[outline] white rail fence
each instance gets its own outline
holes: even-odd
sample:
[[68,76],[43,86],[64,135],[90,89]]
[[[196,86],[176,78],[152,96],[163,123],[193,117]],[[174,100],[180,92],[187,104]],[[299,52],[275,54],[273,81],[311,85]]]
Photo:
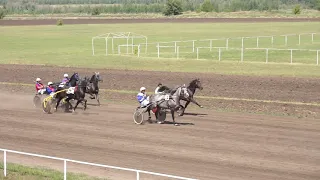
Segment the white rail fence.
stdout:
[[[270,40],[270,46],[274,48],[275,42],[275,38],[278,37],[283,37],[284,39],[283,46],[287,46],[289,41],[288,38],[294,36],[298,37],[298,43],[295,45],[301,45],[301,40],[302,36],[306,36],[308,35],[310,36],[310,40],[309,42],[313,44],[315,40],[315,35],[320,34],[320,33],[303,33],[299,34],[289,34],[283,35],[263,36],[242,37],[227,38],[209,39],[192,40],[178,41],[160,42],[152,43],[148,43],[148,45],[156,44],[158,48],[158,46],[169,46],[173,48],[174,48],[174,52],[176,53],[177,46],[182,43],[189,43],[187,42],[191,43],[183,46],[187,46],[192,47],[192,51],[190,52],[195,52],[197,46],[196,43],[199,42],[207,42],[208,46],[205,46],[211,49],[218,46],[214,46],[214,41],[224,41],[225,46],[223,46],[227,49],[230,48],[230,40],[235,40],[237,39],[242,41],[240,42],[238,47],[245,48],[245,40],[248,39],[255,39],[255,44],[256,48],[259,48],[261,43],[260,44],[260,40],[263,38],[269,38]],[[146,45],[146,43],[141,43],[141,45]],[[248,48],[252,48],[254,47],[250,47]]]
[[140,174],[148,174],[158,176],[167,177],[175,179],[186,180],[198,180],[196,179],[189,178],[177,176],[165,174],[152,172],[134,169],[118,167],[114,166],[105,165],[92,163],[79,161],[68,159],[61,158],[43,155],[29,153],[16,151],[4,149],[0,149],[0,151],[3,151],[4,155],[3,164],[4,162],[4,175],[6,178],[7,174],[7,153],[10,153],[23,155],[37,157],[55,160],[63,161],[64,171],[64,180],[67,180],[67,164],[68,162],[80,164],[93,166],[107,168],[115,169],[119,170],[130,171],[136,173],[136,180],[140,180]]
[[[269,55],[270,51],[289,51],[290,53],[290,58],[287,59],[290,59],[290,64],[294,63],[293,62],[294,56],[293,57],[294,51],[302,51],[311,52],[315,52],[315,64],[318,65],[319,65],[319,53],[320,49],[314,49],[316,50],[310,49],[285,49],[267,48],[229,48],[229,50],[239,50],[240,52],[240,61],[243,62],[244,60],[244,54],[245,50],[261,50],[265,51],[265,62],[268,63],[269,59]],[[196,58],[197,60],[201,59],[199,50],[202,49],[211,49],[208,47],[197,47],[196,50]],[[218,49],[218,60],[221,61],[222,51],[222,49],[228,49],[224,47],[215,47],[215,49]],[[179,54],[179,52],[176,53]],[[176,57],[179,58],[179,56]]]

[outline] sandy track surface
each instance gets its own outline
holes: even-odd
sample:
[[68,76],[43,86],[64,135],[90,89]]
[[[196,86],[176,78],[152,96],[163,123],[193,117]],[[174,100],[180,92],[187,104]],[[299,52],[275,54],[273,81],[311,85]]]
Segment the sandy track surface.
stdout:
[[[196,92],[197,96],[213,97],[217,99],[205,99],[195,98],[198,102],[206,107],[217,109],[230,109],[243,111],[268,113],[286,115],[291,115],[299,117],[313,117],[320,118],[320,111],[319,106],[306,104],[313,103],[319,104],[320,100],[320,81],[316,78],[267,77],[247,76],[198,73],[185,73],[138,71],[98,69],[74,68],[67,68],[47,66],[25,65],[0,65],[0,82],[25,83],[32,84],[36,77],[41,77],[45,82],[52,81],[60,81],[63,74],[67,72],[71,75],[74,72],[78,72],[82,76],[91,76],[95,71],[99,71],[104,82],[100,84],[100,88],[115,90],[121,90],[138,91],[141,86],[147,87],[149,91],[153,91],[159,82],[170,87],[181,84],[187,84],[195,78],[200,78],[204,89]],[[123,94],[107,92],[102,92],[103,97],[108,99],[118,101],[128,100],[135,103],[135,94]],[[17,86],[12,88],[16,91],[33,93],[34,88],[24,89]],[[7,89],[4,85],[0,85],[0,89]],[[235,98],[239,100],[226,100],[226,98]],[[281,103],[271,103],[274,101],[281,101]],[[301,105],[294,104],[295,102],[302,103]],[[285,102],[294,102],[292,104]],[[264,102],[266,100],[271,102]]]
[[[63,19],[64,24],[106,24],[129,23],[249,23],[270,22],[319,22],[320,18],[168,18],[146,19],[83,19],[80,18],[76,19]],[[57,19],[50,19],[28,20],[1,20],[0,23],[1,26],[8,26],[31,25],[56,25]]]
[[[215,179],[234,179],[238,180],[259,179],[286,179],[290,180],[301,179],[315,180],[320,178],[320,147],[319,143],[320,133],[320,122],[312,119],[280,118],[270,116],[250,115],[235,113],[224,113],[205,110],[197,111],[192,115],[187,115],[178,119],[182,125],[177,127],[170,124],[159,125],[155,124],[135,125],[132,120],[132,113],[135,106],[104,104],[100,107],[89,106],[88,110],[84,112],[79,108],[75,114],[61,113],[45,114],[31,106],[31,95],[20,95],[12,96],[1,92],[0,97],[3,102],[0,106],[1,119],[0,130],[1,146],[5,148],[68,158],[79,160],[126,167],[132,167],[140,169],[210,180]],[[106,177],[125,179],[129,177],[128,173],[117,172],[118,175],[110,174]],[[95,170],[96,175],[103,175],[102,171]]]
[[[1,85],[0,124],[0,141],[1,147],[10,149],[111,165],[126,167],[190,177],[207,180],[217,179],[252,180],[264,179],[299,180],[303,179],[314,180],[320,179],[320,123],[317,119],[267,116],[242,113],[220,112],[207,109],[191,108],[186,115],[177,119],[182,125],[177,127],[170,124],[153,124],[137,125],[133,123],[132,117],[135,106],[122,104],[104,103],[101,107],[91,106],[84,112],[79,108],[75,114],[63,113],[45,114],[39,109],[32,107],[33,89],[14,86]],[[161,72],[154,72],[152,78],[144,79],[141,83],[151,87],[160,80],[169,84],[174,84],[189,80],[195,76],[200,77],[205,83],[205,89],[201,93],[205,95],[214,95],[214,92],[227,93],[222,95],[232,94],[236,97],[240,95],[255,98],[261,93],[252,93],[256,90],[261,89],[273,91],[279,99],[287,100],[293,97],[284,95],[296,84],[286,87],[293,83],[312,82],[316,84],[316,79],[280,78],[266,78],[239,76],[224,76],[212,74],[197,74],[167,73],[168,77],[161,79]],[[74,72],[76,69],[51,67],[8,65],[0,65],[1,77],[0,81],[30,83],[38,76],[42,77],[45,81],[59,79],[64,72]],[[133,90],[141,87],[133,80],[152,72],[137,73],[133,71],[99,70],[104,79],[103,88]],[[134,178],[135,174],[119,171],[109,171],[93,168],[87,169],[78,165],[72,165],[70,169],[87,173],[115,179],[125,179]],[[10,155],[8,161],[29,164],[48,165],[49,167],[62,168],[62,163],[40,160],[28,159]],[[298,101],[304,94],[306,98],[314,92],[303,88],[309,84],[305,83],[300,89],[291,91],[296,93]],[[125,99],[134,101],[134,95],[110,94],[117,101]],[[88,69],[77,69],[80,75],[93,73]],[[231,93],[240,87],[244,88],[241,94]],[[242,102],[241,106],[249,106],[250,104]],[[251,81],[262,82],[260,86]],[[210,87],[219,89],[211,92]],[[207,103],[215,104],[216,99]],[[227,88],[224,92],[219,87]],[[149,180],[154,178],[144,176]],[[167,120],[171,122],[169,114]],[[273,85],[265,83],[270,81]]]

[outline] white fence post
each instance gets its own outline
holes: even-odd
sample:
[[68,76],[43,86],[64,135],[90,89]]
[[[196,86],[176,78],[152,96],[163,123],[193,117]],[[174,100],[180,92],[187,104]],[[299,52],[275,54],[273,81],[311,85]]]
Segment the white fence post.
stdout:
[[301,34],[299,34],[299,46],[301,43]]
[[114,38],[112,38],[112,52],[114,55]]
[[257,49],[259,46],[259,37],[257,37]]
[[212,39],[210,39],[210,53],[212,50]]
[[199,58],[199,48],[197,48],[197,61]]
[[140,50],[141,52],[140,47],[140,43],[138,46],[138,57],[140,57]]
[[293,50],[291,48],[291,63],[292,65],[293,54]]
[[140,180],[140,176],[139,171],[136,171],[136,180]]
[[177,59],[179,59],[179,46],[177,46]]
[[244,38],[242,36],[242,50],[244,47]]
[[177,42],[175,40],[174,44],[175,42],[175,53],[177,53]]
[[242,47],[241,52],[241,62],[243,62],[243,61],[244,47],[243,49]]
[[94,56],[95,55],[94,48],[94,38],[92,38],[92,55]]
[[158,42],[157,46],[158,44],[157,48],[158,46],[158,59],[160,56],[160,47]]
[[128,49],[129,45],[128,47],[129,39],[128,37],[127,40],[127,55],[129,51],[128,52],[129,47]]
[[285,36],[285,46],[287,46],[287,40],[288,36],[286,34]]
[[272,48],[274,45],[274,37],[272,35],[271,40]]
[[226,48],[228,51],[229,43],[229,38],[227,38],[226,41]]
[[266,63],[268,63],[268,51],[270,50],[266,49]]
[[108,40],[109,39],[105,38],[106,45],[105,49],[106,47],[106,55],[108,55],[108,48],[107,50],[108,46]]
[[195,40],[191,41],[193,42],[193,52],[195,52]]
[[219,62],[221,59],[221,48],[219,48]]
[[67,180],[67,167],[66,160],[64,160],[64,180]]
[[7,173],[6,172],[7,168],[6,157],[6,151],[4,151],[4,160],[3,158],[4,162],[4,174],[5,178]]
[[317,50],[317,66],[319,63],[319,50]]

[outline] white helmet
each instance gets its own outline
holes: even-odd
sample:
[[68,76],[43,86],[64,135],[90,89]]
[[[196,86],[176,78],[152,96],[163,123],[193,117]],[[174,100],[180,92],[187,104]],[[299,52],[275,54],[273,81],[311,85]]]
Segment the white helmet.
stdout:
[[146,90],[146,88],[145,87],[141,87],[140,90],[140,92],[144,90]]
[[48,82],[48,85],[53,85],[53,83],[52,82]]
[[68,74],[64,74],[64,77],[68,77]]
[[36,78],[36,82],[38,82],[42,80],[40,78]]

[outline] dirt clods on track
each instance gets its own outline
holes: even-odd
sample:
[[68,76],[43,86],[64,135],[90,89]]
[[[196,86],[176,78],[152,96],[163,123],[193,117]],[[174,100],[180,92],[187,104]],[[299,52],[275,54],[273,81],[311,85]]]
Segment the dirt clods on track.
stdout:
[[[207,109],[200,109],[192,105],[185,116],[176,118],[181,125],[177,127],[170,124],[153,124],[135,125],[132,118],[135,107],[135,94],[124,94],[113,92],[104,92],[104,97],[108,98],[108,102],[104,101],[101,107],[91,105],[86,112],[79,108],[76,113],[60,113],[46,114],[32,106],[32,100],[34,93],[34,87],[3,84],[0,87],[0,122],[0,137],[1,147],[11,149],[110,165],[132,168],[206,180],[222,179],[251,180],[279,179],[284,180],[318,180],[320,176],[320,123],[318,119],[312,118],[301,118],[251,114],[235,112],[224,112]],[[159,81],[170,86],[188,82],[194,78],[200,78],[205,89],[196,93],[203,96],[220,96],[258,99],[281,100],[285,101],[290,100],[312,102],[311,96],[317,96],[317,79],[300,78],[267,78],[243,76],[230,76],[210,74],[200,74],[166,73],[167,77],[162,77],[162,72],[139,72],[133,71],[80,69],[37,66],[9,65],[0,65],[0,82],[31,83],[39,76],[46,82],[60,80],[63,73],[79,72],[80,76],[91,74],[95,71],[99,71],[105,81],[100,86],[105,89],[124,90],[136,90],[142,85],[148,87],[151,92]],[[134,179],[136,174],[95,168],[87,169],[81,165],[70,164],[70,170],[84,172],[92,175],[116,179]],[[12,162],[42,165],[50,162],[48,166],[62,169],[62,162],[54,162],[11,155],[7,159]],[[228,105],[237,103],[244,107],[254,105],[258,107],[278,107],[271,103],[270,105],[240,101],[223,101]],[[216,99],[206,100],[198,98],[199,102],[213,107],[221,101]],[[142,179],[167,179],[154,176],[140,175]],[[89,100],[90,104],[95,104],[95,100]],[[171,122],[169,114],[166,121]],[[132,103],[119,103],[127,101]]]

